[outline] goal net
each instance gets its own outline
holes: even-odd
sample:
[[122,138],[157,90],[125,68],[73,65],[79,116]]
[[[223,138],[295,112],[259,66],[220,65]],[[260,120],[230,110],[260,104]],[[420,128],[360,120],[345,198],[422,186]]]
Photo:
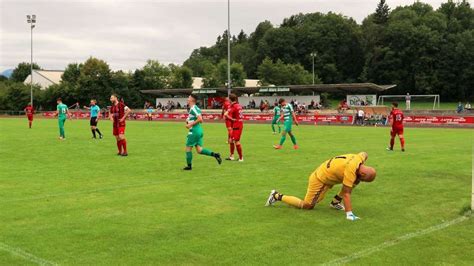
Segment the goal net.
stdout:
[[407,98],[408,95],[382,95],[378,97],[377,105],[389,105],[393,102],[398,102],[401,109],[409,110],[412,109],[430,109],[434,110],[440,108],[440,97],[437,93],[437,95],[411,95]]

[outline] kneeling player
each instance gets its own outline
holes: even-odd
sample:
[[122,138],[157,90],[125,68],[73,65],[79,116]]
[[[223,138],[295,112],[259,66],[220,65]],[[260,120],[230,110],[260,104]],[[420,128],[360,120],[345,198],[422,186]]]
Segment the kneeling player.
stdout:
[[[342,183],[343,186],[339,194],[335,196],[330,205],[333,208],[346,211],[346,219],[351,220],[360,219],[352,213],[351,193],[353,189],[360,181],[367,182],[371,182],[375,179],[376,173],[374,168],[364,165],[368,157],[367,153],[362,152],[357,154],[349,154],[337,156],[330,159],[321,164],[310,176],[306,196],[303,200],[293,196],[284,195],[274,190],[273,189],[267,201],[266,206],[270,206],[277,201],[281,201],[292,206],[302,209],[313,209],[316,204],[323,200],[327,191],[331,189],[334,185]],[[344,205],[340,204],[343,200]]]
[[119,101],[117,96],[113,94],[110,98],[112,105],[110,111],[110,119],[113,123],[113,134],[116,138],[118,150],[118,154],[116,155],[123,156],[128,156],[127,148],[127,144],[125,136],[125,128],[126,124],[125,121],[127,117],[131,111],[122,101]]
[[232,94],[228,97],[231,101],[231,106],[225,114],[226,119],[228,119],[232,122],[231,127],[232,125],[232,130],[230,142],[230,156],[225,160],[234,160],[234,149],[236,148],[239,155],[239,162],[243,162],[243,158],[242,147],[240,141],[241,136],[243,128],[243,124],[242,120],[243,120],[242,108],[238,101],[238,97],[234,94]]

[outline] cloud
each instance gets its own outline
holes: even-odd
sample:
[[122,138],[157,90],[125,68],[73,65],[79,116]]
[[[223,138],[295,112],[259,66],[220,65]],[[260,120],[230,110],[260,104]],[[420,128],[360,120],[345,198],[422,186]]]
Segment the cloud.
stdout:
[[[16,66],[20,62],[30,60],[30,32],[25,16],[32,13],[36,14],[38,18],[37,26],[34,30],[34,61],[46,69],[64,69],[68,63],[85,61],[89,56],[101,58],[108,62],[113,69],[132,70],[143,66],[147,59],[156,59],[164,63],[182,63],[196,47],[212,45],[216,39],[227,27],[227,0],[190,0],[168,1],[137,0],[133,1],[99,0],[68,1],[64,0],[0,0],[0,70]],[[275,25],[279,25],[285,17],[298,13],[321,12],[325,13],[331,11],[344,14],[361,22],[363,18],[374,11],[379,0],[231,0],[231,31],[234,35],[242,29],[248,33],[252,32],[258,23],[264,20],[269,20]],[[387,0],[388,4],[393,8],[398,5],[412,4],[413,0]],[[431,4],[437,7],[441,1],[431,0]]]

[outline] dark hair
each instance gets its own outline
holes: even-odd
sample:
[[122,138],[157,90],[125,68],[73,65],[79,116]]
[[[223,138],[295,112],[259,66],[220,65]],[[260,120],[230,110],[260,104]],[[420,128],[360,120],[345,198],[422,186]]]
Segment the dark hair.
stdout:
[[284,98],[280,98],[278,102],[280,103],[278,104],[281,104],[286,101],[285,100]]
[[197,96],[194,94],[190,94],[190,97],[194,99],[194,101],[197,101]]
[[237,95],[236,95],[232,93],[232,94],[229,95],[229,99],[233,102],[238,102],[238,98]]
[[60,97],[56,99],[58,100],[56,101],[61,101],[62,103],[62,98]]
[[398,107],[398,103],[396,102],[392,102],[392,106],[397,107]]

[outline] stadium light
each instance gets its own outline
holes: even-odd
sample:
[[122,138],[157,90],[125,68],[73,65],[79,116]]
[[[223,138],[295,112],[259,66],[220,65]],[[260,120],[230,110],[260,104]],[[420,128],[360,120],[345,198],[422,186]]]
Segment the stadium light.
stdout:
[[317,52],[313,52],[309,55],[312,57],[312,83],[314,86],[315,82],[315,70],[314,66],[315,62],[315,57],[317,56]]
[[227,91],[228,96],[229,96],[231,92],[231,88],[232,84],[231,84],[230,65],[230,34],[230,0],[228,0],[228,22],[227,35],[228,33],[227,40],[227,58],[227,74],[228,78],[227,87],[228,88]]
[[36,15],[32,14],[34,15],[27,15],[27,23],[31,24],[30,25],[31,43],[31,48],[30,67],[30,102],[33,107],[33,28],[35,27],[36,19]]

